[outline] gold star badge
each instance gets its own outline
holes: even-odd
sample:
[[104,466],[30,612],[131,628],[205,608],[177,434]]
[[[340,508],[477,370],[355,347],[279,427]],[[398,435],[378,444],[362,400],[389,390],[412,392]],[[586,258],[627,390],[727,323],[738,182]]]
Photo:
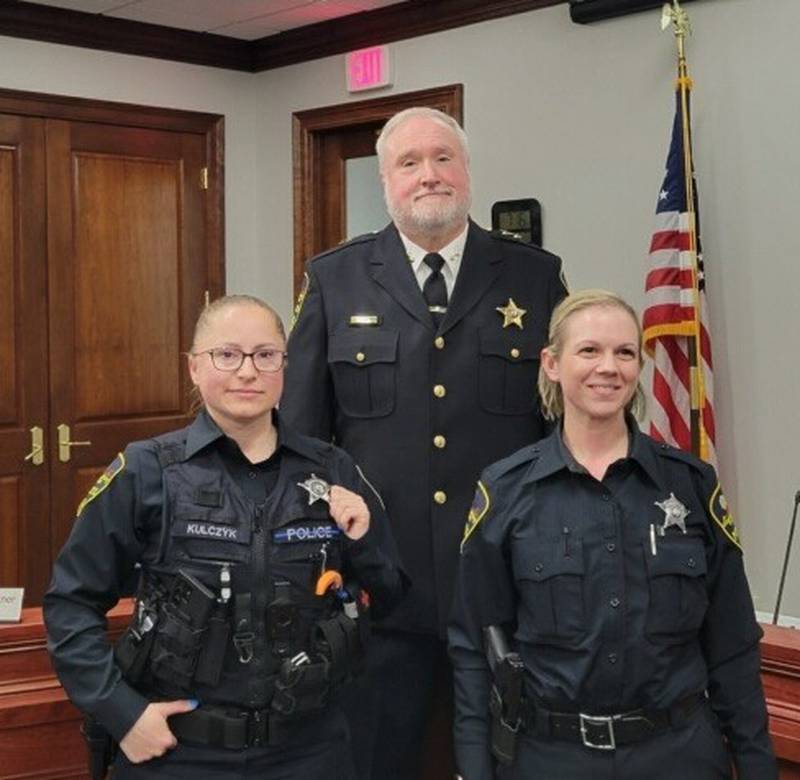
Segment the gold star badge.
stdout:
[[513,298],[509,298],[508,303],[504,306],[496,307],[496,311],[503,315],[503,329],[515,324],[519,329],[523,329],[522,317],[527,313],[527,310],[518,307]]

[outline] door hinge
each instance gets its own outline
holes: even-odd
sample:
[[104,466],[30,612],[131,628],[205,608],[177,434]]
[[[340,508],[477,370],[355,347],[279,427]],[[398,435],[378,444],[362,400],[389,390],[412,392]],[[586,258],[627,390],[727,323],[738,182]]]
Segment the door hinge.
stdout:
[[208,190],[209,180],[209,174],[208,167],[203,167],[200,172],[200,188],[203,190]]

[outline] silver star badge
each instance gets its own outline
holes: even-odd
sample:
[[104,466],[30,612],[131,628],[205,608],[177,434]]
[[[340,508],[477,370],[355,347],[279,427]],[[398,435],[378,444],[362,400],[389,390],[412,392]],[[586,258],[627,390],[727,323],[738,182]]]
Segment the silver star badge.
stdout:
[[653,502],[664,511],[665,515],[664,523],[659,528],[659,534],[663,536],[668,528],[672,526],[676,526],[685,534],[687,533],[685,519],[691,512],[674,495],[671,491],[669,498],[662,502]]
[[324,480],[312,473],[309,478],[302,482],[297,483],[297,485],[307,491],[309,496],[308,503],[310,505],[314,504],[317,500],[322,500],[330,503],[330,485]]

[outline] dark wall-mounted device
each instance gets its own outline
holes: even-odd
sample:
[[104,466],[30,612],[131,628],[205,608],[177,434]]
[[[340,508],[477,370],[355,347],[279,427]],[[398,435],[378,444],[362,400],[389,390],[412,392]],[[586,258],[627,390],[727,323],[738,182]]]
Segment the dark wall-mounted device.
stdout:
[[539,201],[533,198],[522,199],[499,201],[494,203],[491,211],[492,229],[514,234],[524,241],[542,247],[542,234],[541,209]]
[[[582,23],[588,23],[600,20],[642,11],[660,8],[664,5],[665,0],[569,0],[570,8],[570,15],[573,22]],[[691,0],[682,0],[683,3]]]

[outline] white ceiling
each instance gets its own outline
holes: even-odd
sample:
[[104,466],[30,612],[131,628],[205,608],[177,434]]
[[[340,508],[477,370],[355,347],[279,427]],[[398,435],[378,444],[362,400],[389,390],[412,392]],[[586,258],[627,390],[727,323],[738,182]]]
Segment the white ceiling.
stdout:
[[209,32],[245,40],[253,40],[291,29],[347,15],[372,10],[397,3],[403,0],[29,0],[41,4],[118,18],[201,32]]

